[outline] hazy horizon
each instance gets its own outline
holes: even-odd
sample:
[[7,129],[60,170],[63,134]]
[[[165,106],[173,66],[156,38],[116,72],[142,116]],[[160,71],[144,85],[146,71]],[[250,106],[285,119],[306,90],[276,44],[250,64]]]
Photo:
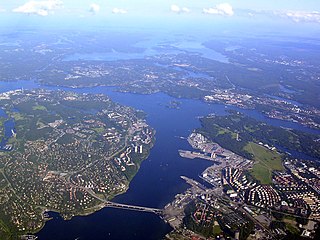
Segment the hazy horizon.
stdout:
[[213,35],[217,34],[234,35],[240,34],[249,35],[277,34],[293,36],[302,36],[317,37],[319,33],[320,15],[317,1],[310,1],[306,2],[296,1],[258,1],[245,0],[240,2],[236,1],[157,1],[148,2],[142,1],[82,1],[78,3],[68,0],[25,1],[16,0],[14,1],[0,1],[0,31],[9,30],[28,30],[32,29],[49,30],[55,29],[62,30],[87,30],[115,28],[119,30],[123,28],[127,31],[145,30],[150,31],[183,33]]

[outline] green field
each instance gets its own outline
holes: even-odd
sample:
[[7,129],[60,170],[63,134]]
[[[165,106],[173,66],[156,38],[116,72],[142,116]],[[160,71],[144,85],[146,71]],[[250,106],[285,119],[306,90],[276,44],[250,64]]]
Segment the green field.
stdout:
[[219,225],[215,225],[217,226],[213,226],[213,232],[214,236],[220,235],[222,232],[222,231]]
[[292,219],[288,217],[285,217],[283,221],[285,223],[286,227],[286,228],[291,234],[296,235],[300,235],[300,232],[298,227],[297,226],[296,220],[294,218]]
[[15,121],[24,120],[24,119],[23,115],[17,112],[13,112],[12,114],[11,112],[11,117],[14,118]]
[[3,240],[1,239],[5,240],[16,239],[13,236],[13,235],[11,231],[7,225],[1,220],[0,221],[0,239]]
[[245,150],[254,155],[254,159],[255,161],[252,171],[251,169],[251,173],[253,177],[261,182],[261,184],[271,184],[272,182],[272,171],[276,170],[280,171],[284,169],[282,165],[281,156],[280,154],[274,151],[269,150],[266,148],[255,143],[251,142],[249,142],[245,148]]
[[36,105],[31,108],[34,110],[46,111],[48,109],[44,106],[40,105]]
[[99,127],[91,129],[93,130],[99,134],[103,133],[105,130],[103,127]]

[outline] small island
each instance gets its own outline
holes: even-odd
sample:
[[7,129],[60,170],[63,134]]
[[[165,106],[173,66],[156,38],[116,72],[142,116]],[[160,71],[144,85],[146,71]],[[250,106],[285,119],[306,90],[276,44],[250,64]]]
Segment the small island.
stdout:
[[[144,113],[131,108],[112,102],[106,95],[80,94],[62,91],[50,91],[40,89],[29,91],[17,90],[4,93],[0,95],[0,103],[7,118],[14,121],[12,135],[8,141],[13,148],[9,151],[0,151],[0,239],[15,239],[22,235],[37,232],[42,228],[48,217],[46,211],[52,211],[59,212],[63,218],[69,219],[77,215],[86,215],[98,210],[105,206],[105,201],[109,200],[128,189],[129,183],[137,172],[141,163],[149,154],[150,149],[153,145],[155,132],[144,120]],[[0,133],[3,138],[4,125],[0,124]],[[7,120],[2,117],[1,123]]]

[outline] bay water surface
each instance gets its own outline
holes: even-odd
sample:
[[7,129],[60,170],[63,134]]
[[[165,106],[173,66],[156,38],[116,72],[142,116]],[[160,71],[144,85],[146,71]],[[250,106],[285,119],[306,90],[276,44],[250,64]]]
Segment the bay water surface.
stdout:
[[[227,110],[237,110],[266,123],[276,126],[292,128],[313,133],[320,135],[320,131],[310,129],[297,124],[268,118],[254,110],[244,110],[220,104],[209,104],[198,100],[182,99],[177,99],[161,93],[146,95],[116,92],[116,88],[104,87],[97,87],[76,89],[56,87],[42,86],[30,81],[21,81],[17,82],[0,83],[0,92],[23,88],[28,89],[41,87],[48,89],[59,89],[84,93],[102,93],[108,95],[112,100],[144,111],[147,115],[147,123],[156,130],[156,142],[147,160],[143,162],[139,171],[132,181],[127,192],[114,198],[114,202],[157,208],[163,208],[168,202],[172,201],[175,195],[185,190],[189,186],[179,177],[183,175],[201,181],[198,176],[205,169],[213,163],[199,159],[193,160],[181,158],[178,153],[178,149],[192,150],[187,141],[179,137],[187,137],[193,129],[200,127],[200,123],[198,117],[213,114],[222,115],[227,114]],[[57,213],[49,212],[53,219],[47,222],[43,229],[37,235],[40,240],[67,239],[105,239],[116,240],[160,239],[171,230],[170,226],[155,214],[116,209],[105,208],[87,216],[77,216],[65,222]],[[180,109],[172,109],[167,107],[173,100],[181,102]]]

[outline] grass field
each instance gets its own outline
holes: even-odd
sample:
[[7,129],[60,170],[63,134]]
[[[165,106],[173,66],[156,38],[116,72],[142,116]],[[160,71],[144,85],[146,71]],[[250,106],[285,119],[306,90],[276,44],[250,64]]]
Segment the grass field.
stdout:
[[13,117],[15,121],[24,120],[24,119],[23,115],[17,112],[13,112],[12,114],[11,112],[11,117]]
[[296,219],[291,219],[287,217],[286,216],[283,220],[284,223],[285,221],[286,227],[286,228],[289,232],[293,234],[298,235],[299,233],[300,232],[298,226],[297,228],[297,224],[295,220]]
[[33,106],[32,109],[34,110],[47,111],[47,108],[45,106],[39,105],[35,105],[37,106]]
[[213,226],[213,234],[216,236],[222,233],[222,231],[219,225],[215,225],[217,226]]
[[9,228],[8,229],[8,225],[7,227],[1,219],[0,222],[0,239],[3,240],[1,239],[6,240],[13,239],[12,236],[12,234]]
[[93,128],[93,130],[99,134],[104,132],[106,130],[102,127],[96,127],[98,128]]
[[261,182],[261,184],[271,184],[272,182],[272,171],[277,170],[283,170],[283,168],[280,154],[274,151],[272,151],[264,147],[252,142],[250,142],[245,148],[245,150],[254,155],[254,158],[255,162],[253,168],[251,172],[252,176]]

